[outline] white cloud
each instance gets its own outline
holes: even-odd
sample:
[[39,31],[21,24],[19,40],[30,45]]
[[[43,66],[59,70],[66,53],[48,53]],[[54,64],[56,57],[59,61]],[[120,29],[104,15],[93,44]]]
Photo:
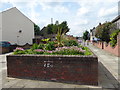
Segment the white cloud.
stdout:
[[[116,12],[117,14],[117,3],[113,3],[113,2],[117,2],[120,0],[88,0],[69,0],[35,0],[0,0],[3,2],[10,2],[12,5],[17,7],[17,8],[34,22],[39,25],[41,29],[44,25],[45,26],[50,23],[50,17],[51,15],[54,19],[61,20],[66,20],[69,24],[69,26],[71,29],[69,33],[78,36],[82,35],[82,34],[86,29],[89,30],[89,28],[92,28],[100,22],[103,21],[113,19],[113,15],[114,17]],[[65,2],[77,2],[77,5],[79,6],[71,6],[75,4],[70,4],[69,8],[67,4],[61,4]],[[64,18],[61,14],[60,18],[58,13],[65,15]],[[51,12],[50,15],[47,16],[46,13],[49,14],[47,13]],[[21,4],[22,1],[22,3],[24,2],[26,4]],[[55,2],[61,2],[59,3],[53,3]],[[41,12],[37,12],[40,10],[41,10]],[[103,18],[98,18],[100,17],[105,17]],[[41,15],[45,15],[46,16],[41,16]],[[116,5],[116,7],[113,6]],[[39,10],[37,9],[40,8]],[[73,9],[70,9],[71,8]],[[73,10],[75,11],[72,11]]]
[[71,28],[70,26],[70,31],[66,34],[77,36],[82,36],[82,35],[85,30],[85,28],[77,26],[72,26]]
[[117,13],[118,11],[118,7],[114,7],[112,8],[108,8],[110,9],[105,8],[101,8],[99,12],[98,13],[98,17],[101,17],[110,16]]
[[68,13],[69,12],[68,8],[65,7],[60,5],[61,6],[58,6],[54,7],[54,11],[58,13]]
[[77,12],[77,16],[82,16],[88,13],[89,13],[89,9],[84,7],[80,8],[79,8]]
[[41,5],[42,9],[42,10],[46,10],[51,8],[51,6],[46,2],[37,2]]
[[84,25],[85,25],[89,23],[88,20],[84,19],[80,19],[80,20],[73,21],[76,23],[73,24],[77,26]]
[[[84,2],[84,3],[89,2],[87,3],[94,2],[98,3],[103,2],[118,2],[120,0],[103,0],[105,1],[101,0],[88,0],[90,1],[86,0],[39,0],[36,2],[81,2],[79,3]],[[1,0],[0,2],[34,2],[34,0]]]

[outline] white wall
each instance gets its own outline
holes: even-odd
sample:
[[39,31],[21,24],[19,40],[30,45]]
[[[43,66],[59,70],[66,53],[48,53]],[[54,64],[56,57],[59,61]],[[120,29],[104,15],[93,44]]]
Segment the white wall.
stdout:
[[[95,33],[96,29],[92,29],[92,32],[90,32],[90,41],[93,41],[96,37],[95,38]],[[94,39],[93,40],[93,38],[94,38]]]
[[2,41],[2,13],[0,13],[0,41]]
[[120,29],[120,18],[117,22],[117,28]]
[[[15,44],[15,43],[19,45],[25,45],[27,43],[32,44],[32,40],[34,37],[34,26],[33,22],[32,22],[20,12],[15,8],[11,8],[13,9],[5,11],[2,13],[2,40],[5,41],[9,41],[10,43]],[[19,33],[19,30],[22,30],[22,33]]]

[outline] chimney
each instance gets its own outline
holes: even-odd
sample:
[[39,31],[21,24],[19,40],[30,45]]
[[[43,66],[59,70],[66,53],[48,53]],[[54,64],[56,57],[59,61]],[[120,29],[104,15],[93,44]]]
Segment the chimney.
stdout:
[[51,18],[51,24],[53,24],[53,18]]
[[98,24],[101,25],[101,23]]

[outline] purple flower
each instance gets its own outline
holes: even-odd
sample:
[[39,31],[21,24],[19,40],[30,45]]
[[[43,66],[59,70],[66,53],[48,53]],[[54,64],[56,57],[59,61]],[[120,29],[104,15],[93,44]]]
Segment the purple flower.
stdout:
[[44,50],[40,49],[36,49],[33,51],[40,52],[44,52]]
[[67,47],[63,46],[65,47],[59,47],[54,50],[58,52],[60,51],[69,50],[73,50],[79,52],[83,52],[84,53],[86,51],[81,49],[83,48],[79,48],[76,46]]
[[24,49],[20,47],[17,47],[14,51],[18,50],[23,51]]
[[52,53],[54,51],[47,51],[48,53]]

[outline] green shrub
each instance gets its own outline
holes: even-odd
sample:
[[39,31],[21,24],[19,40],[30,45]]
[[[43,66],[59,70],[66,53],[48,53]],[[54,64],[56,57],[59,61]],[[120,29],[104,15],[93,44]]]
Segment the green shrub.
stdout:
[[44,49],[44,44],[35,44],[37,43],[33,44],[32,49],[31,47],[32,50],[39,49]]
[[62,55],[84,55],[84,53],[85,51],[80,48],[76,47],[77,46],[73,46],[71,47],[62,47],[56,48],[56,49],[53,53],[53,54]]
[[18,47],[14,50],[14,54],[25,54],[25,50],[23,49],[24,48]]
[[[56,43],[52,41],[53,42],[48,42],[50,43],[43,45],[45,44],[38,44],[40,45],[34,44],[33,47],[30,49],[25,50],[22,48],[17,48],[14,50],[14,54],[37,54],[52,55],[92,55],[92,53],[89,49],[89,48],[81,46],[82,45],[76,46],[71,46],[67,47],[67,46],[55,48],[55,46],[54,46]],[[44,45],[45,47],[43,50]]]
[[32,50],[37,49],[38,49],[38,44],[34,43],[32,47],[31,48]]
[[18,54],[25,54],[25,51],[21,51],[17,50],[16,52],[15,50],[13,54],[17,55]]
[[84,47],[83,50],[85,50],[85,53],[83,54],[88,55],[92,55],[92,53],[89,49],[88,47]]
[[34,54],[43,54],[45,51],[41,49],[36,49],[32,52],[34,52]]
[[85,51],[84,55],[92,55],[92,53],[89,49],[88,47],[85,47],[81,45],[80,45],[77,47],[84,49],[82,50],[86,50]]
[[55,46],[55,42],[51,41],[52,42],[48,42],[48,44],[45,44],[45,48],[43,49],[48,50],[54,50],[55,48],[54,44]]
[[32,49],[27,49],[26,51],[25,49],[25,54],[35,54]]
[[43,39],[40,41],[45,41],[46,42],[50,41],[50,38],[46,38],[48,39]]
[[85,49],[85,47],[81,45],[78,45],[78,47],[83,49],[84,51]]
[[73,40],[64,40],[62,41],[65,47],[66,46],[78,46],[78,45],[77,41]]
[[111,39],[110,44],[113,48],[117,43],[117,36],[120,31],[119,29],[117,30],[115,30],[110,36],[110,41]]
[[39,44],[38,47],[38,49],[44,49],[44,44]]

